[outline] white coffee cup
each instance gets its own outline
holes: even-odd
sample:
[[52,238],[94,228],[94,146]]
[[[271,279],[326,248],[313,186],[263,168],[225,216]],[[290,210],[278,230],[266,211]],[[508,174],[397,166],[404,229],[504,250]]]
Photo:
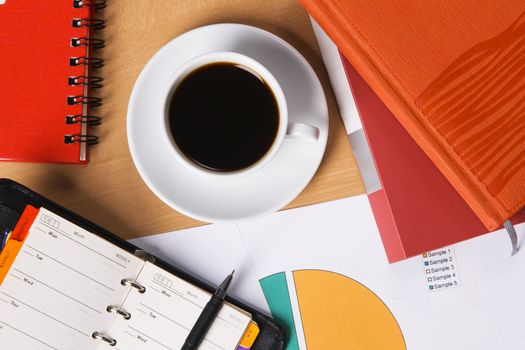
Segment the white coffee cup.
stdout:
[[[302,123],[289,123],[288,116],[288,110],[285,96],[281,87],[275,78],[264,66],[253,59],[244,55],[233,52],[214,52],[195,57],[184,64],[180,68],[176,73],[172,75],[168,81],[163,98],[162,123],[163,136],[168,143],[171,144],[175,157],[183,164],[189,168],[200,174],[230,178],[247,175],[261,168],[273,158],[280,148],[285,137],[305,139],[314,142],[318,140],[320,131],[317,127]],[[175,141],[171,132],[169,122],[169,114],[170,102],[174,93],[181,82],[192,72],[203,66],[215,63],[224,63],[224,62],[241,66],[263,79],[263,80],[272,91],[276,99],[279,115],[279,126],[273,143],[265,155],[253,164],[240,170],[232,171],[216,171],[205,168],[192,161],[180,150]]]

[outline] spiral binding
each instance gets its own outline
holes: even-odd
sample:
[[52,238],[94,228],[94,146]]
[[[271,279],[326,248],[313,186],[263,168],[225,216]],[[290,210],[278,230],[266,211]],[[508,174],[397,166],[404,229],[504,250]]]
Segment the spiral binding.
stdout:
[[71,57],[69,61],[70,66],[81,66],[79,65],[89,66],[95,69],[102,68],[104,64],[103,60],[99,58],[87,57],[83,56],[81,57]]
[[125,286],[129,286],[134,288],[138,290],[138,292],[142,294],[146,292],[146,288],[143,286],[132,280],[128,279],[122,279],[121,281],[121,285]]
[[131,318],[131,313],[124,311],[112,305],[108,305],[110,306],[107,306],[106,311],[109,313],[113,312],[121,316],[126,320],[132,319]]
[[[110,346],[114,346],[117,344],[117,340],[101,332],[96,331],[92,333],[92,338],[98,340],[106,342]],[[132,279],[122,279],[120,285],[130,287],[137,289],[139,293],[146,293],[146,288]],[[120,316],[125,320],[131,319],[131,313],[127,312],[116,306],[110,305],[105,309],[109,313],[114,313]]]
[[99,77],[89,76],[72,76],[74,77],[69,77],[68,82],[69,86],[77,86],[79,85],[90,86],[91,89],[97,89],[103,87],[102,83],[103,79],[103,78]]
[[75,105],[79,104],[88,105],[93,108],[94,107],[98,107],[102,105],[102,102],[101,98],[89,96],[79,95],[77,96],[68,96],[67,100],[67,104],[70,105]]
[[94,49],[99,49],[104,48],[105,42],[104,44],[104,40],[100,39],[89,38],[83,37],[79,37],[81,38],[72,38],[71,41],[71,46],[73,47],[88,46],[93,48]]
[[104,21],[100,19],[80,18],[76,18],[72,20],[72,25],[74,28],[87,27],[91,28],[94,30],[101,30],[105,28],[105,21]]
[[89,7],[93,8],[98,11],[103,9],[106,8],[107,4],[106,5],[106,0],[74,0],[73,4],[74,8],[80,8]]
[[[92,32],[104,29],[106,25],[105,21],[101,19],[87,18],[73,18],[71,24],[73,28],[88,28],[90,35],[87,37],[75,37],[71,38],[70,45],[73,47],[86,47],[89,53],[85,56],[69,58],[69,65],[73,67],[78,66],[87,66],[86,70],[89,74],[78,76],[72,76],[68,77],[68,86],[83,86],[86,93],[82,95],[75,95],[67,96],[67,104],[71,106],[76,105],[83,105],[91,108],[95,108],[102,105],[102,99],[97,97],[89,96],[87,93],[88,89],[98,89],[102,87],[103,78],[91,75],[92,71],[97,69],[103,67],[104,63],[103,59],[91,56],[91,51],[105,48],[105,42],[101,39],[91,37]],[[89,126],[101,125],[101,118],[96,116],[90,115],[77,114],[77,115],[65,115],[65,124],[70,125],[79,124]],[[99,137],[85,133],[86,127],[82,126],[82,133],[78,134],[64,135],[64,143],[68,144],[81,143],[85,143],[89,145],[93,145],[99,143]],[[84,8],[88,7],[94,11],[99,11],[103,9],[107,6],[107,0],[73,0],[73,8]],[[84,107],[84,111],[88,110]]]
[[107,336],[100,332],[96,331],[92,333],[92,338],[98,340],[104,341],[105,342],[109,345],[111,346],[115,346],[117,343],[117,341],[113,338]]
[[82,143],[86,143],[89,145],[94,145],[99,143],[99,139],[98,136],[92,135],[74,134],[72,135],[65,135],[64,138],[64,143],[67,144]]
[[67,117],[66,115],[66,124],[70,125],[71,124],[86,124],[90,126],[94,126],[102,124],[101,123],[101,118],[96,116],[73,115],[68,115]]

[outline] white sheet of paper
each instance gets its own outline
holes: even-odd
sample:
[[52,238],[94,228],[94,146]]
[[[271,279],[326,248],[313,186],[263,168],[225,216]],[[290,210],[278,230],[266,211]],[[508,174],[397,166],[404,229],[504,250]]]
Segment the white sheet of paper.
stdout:
[[[363,285],[378,296],[392,312],[401,330],[408,349],[517,349],[523,347],[525,340],[521,319],[525,313],[525,304],[521,301],[525,288],[525,251],[510,258],[510,245],[506,232],[501,230],[435,252],[425,257],[420,256],[392,265],[388,264],[368,200],[366,196],[357,196],[343,200],[281,212],[263,219],[239,225],[259,279],[283,271],[290,277],[292,271],[309,269],[330,271],[349,277]],[[516,227],[521,242],[525,235],[525,224]],[[297,304],[293,306],[295,320],[302,320]],[[292,304],[297,303],[296,296],[291,291]],[[381,334],[381,329],[372,329],[370,333]],[[303,330],[298,328],[299,337],[304,337]],[[298,342],[304,348],[304,338]],[[300,327],[303,322],[296,322]]]
[[220,225],[208,225],[196,228],[161,234],[135,239],[130,242],[170,263],[203,279],[214,285],[219,285],[225,277],[235,269],[235,274],[229,291],[230,295],[267,314],[271,313],[258,282],[258,279],[239,232],[237,225],[231,224],[222,224]]
[[313,18],[311,18],[312,26],[318,42],[322,56],[330,81],[347,133],[350,134],[363,128],[362,127],[357,108],[346,76],[345,69],[342,62],[340,53],[337,47]]
[[[510,258],[510,246],[506,232],[502,230],[394,264],[388,264],[367,197],[357,196],[328,203],[280,212],[264,218],[238,225],[213,225],[138,239],[131,242],[216,284],[233,268],[237,269],[241,278],[233,290],[234,296],[260,307],[264,297],[256,281],[281,272],[286,275],[300,349],[306,349],[309,335],[305,334],[294,276],[295,271],[314,270],[334,273],[358,282],[379,298],[391,312],[399,327],[407,349],[519,349],[525,342],[520,320],[525,311],[521,298],[525,289],[525,251]],[[525,236],[525,224],[516,227],[521,242]],[[375,335],[382,330],[373,328],[369,331]]]

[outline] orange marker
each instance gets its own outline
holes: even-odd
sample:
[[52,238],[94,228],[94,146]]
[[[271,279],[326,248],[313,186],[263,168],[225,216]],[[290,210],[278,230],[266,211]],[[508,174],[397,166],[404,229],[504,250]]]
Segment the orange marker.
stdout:
[[26,206],[24,211],[3,250],[0,255],[0,286],[22,247],[25,240],[29,232],[29,230],[37,215],[39,210],[31,206]]

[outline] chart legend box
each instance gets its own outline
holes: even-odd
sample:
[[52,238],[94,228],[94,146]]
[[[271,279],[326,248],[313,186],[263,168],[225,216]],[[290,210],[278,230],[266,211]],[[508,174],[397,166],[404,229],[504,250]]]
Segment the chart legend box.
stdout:
[[426,282],[428,290],[433,292],[457,287],[461,285],[460,280],[455,252],[453,246],[444,248],[422,254],[422,259],[425,269],[424,268]]

